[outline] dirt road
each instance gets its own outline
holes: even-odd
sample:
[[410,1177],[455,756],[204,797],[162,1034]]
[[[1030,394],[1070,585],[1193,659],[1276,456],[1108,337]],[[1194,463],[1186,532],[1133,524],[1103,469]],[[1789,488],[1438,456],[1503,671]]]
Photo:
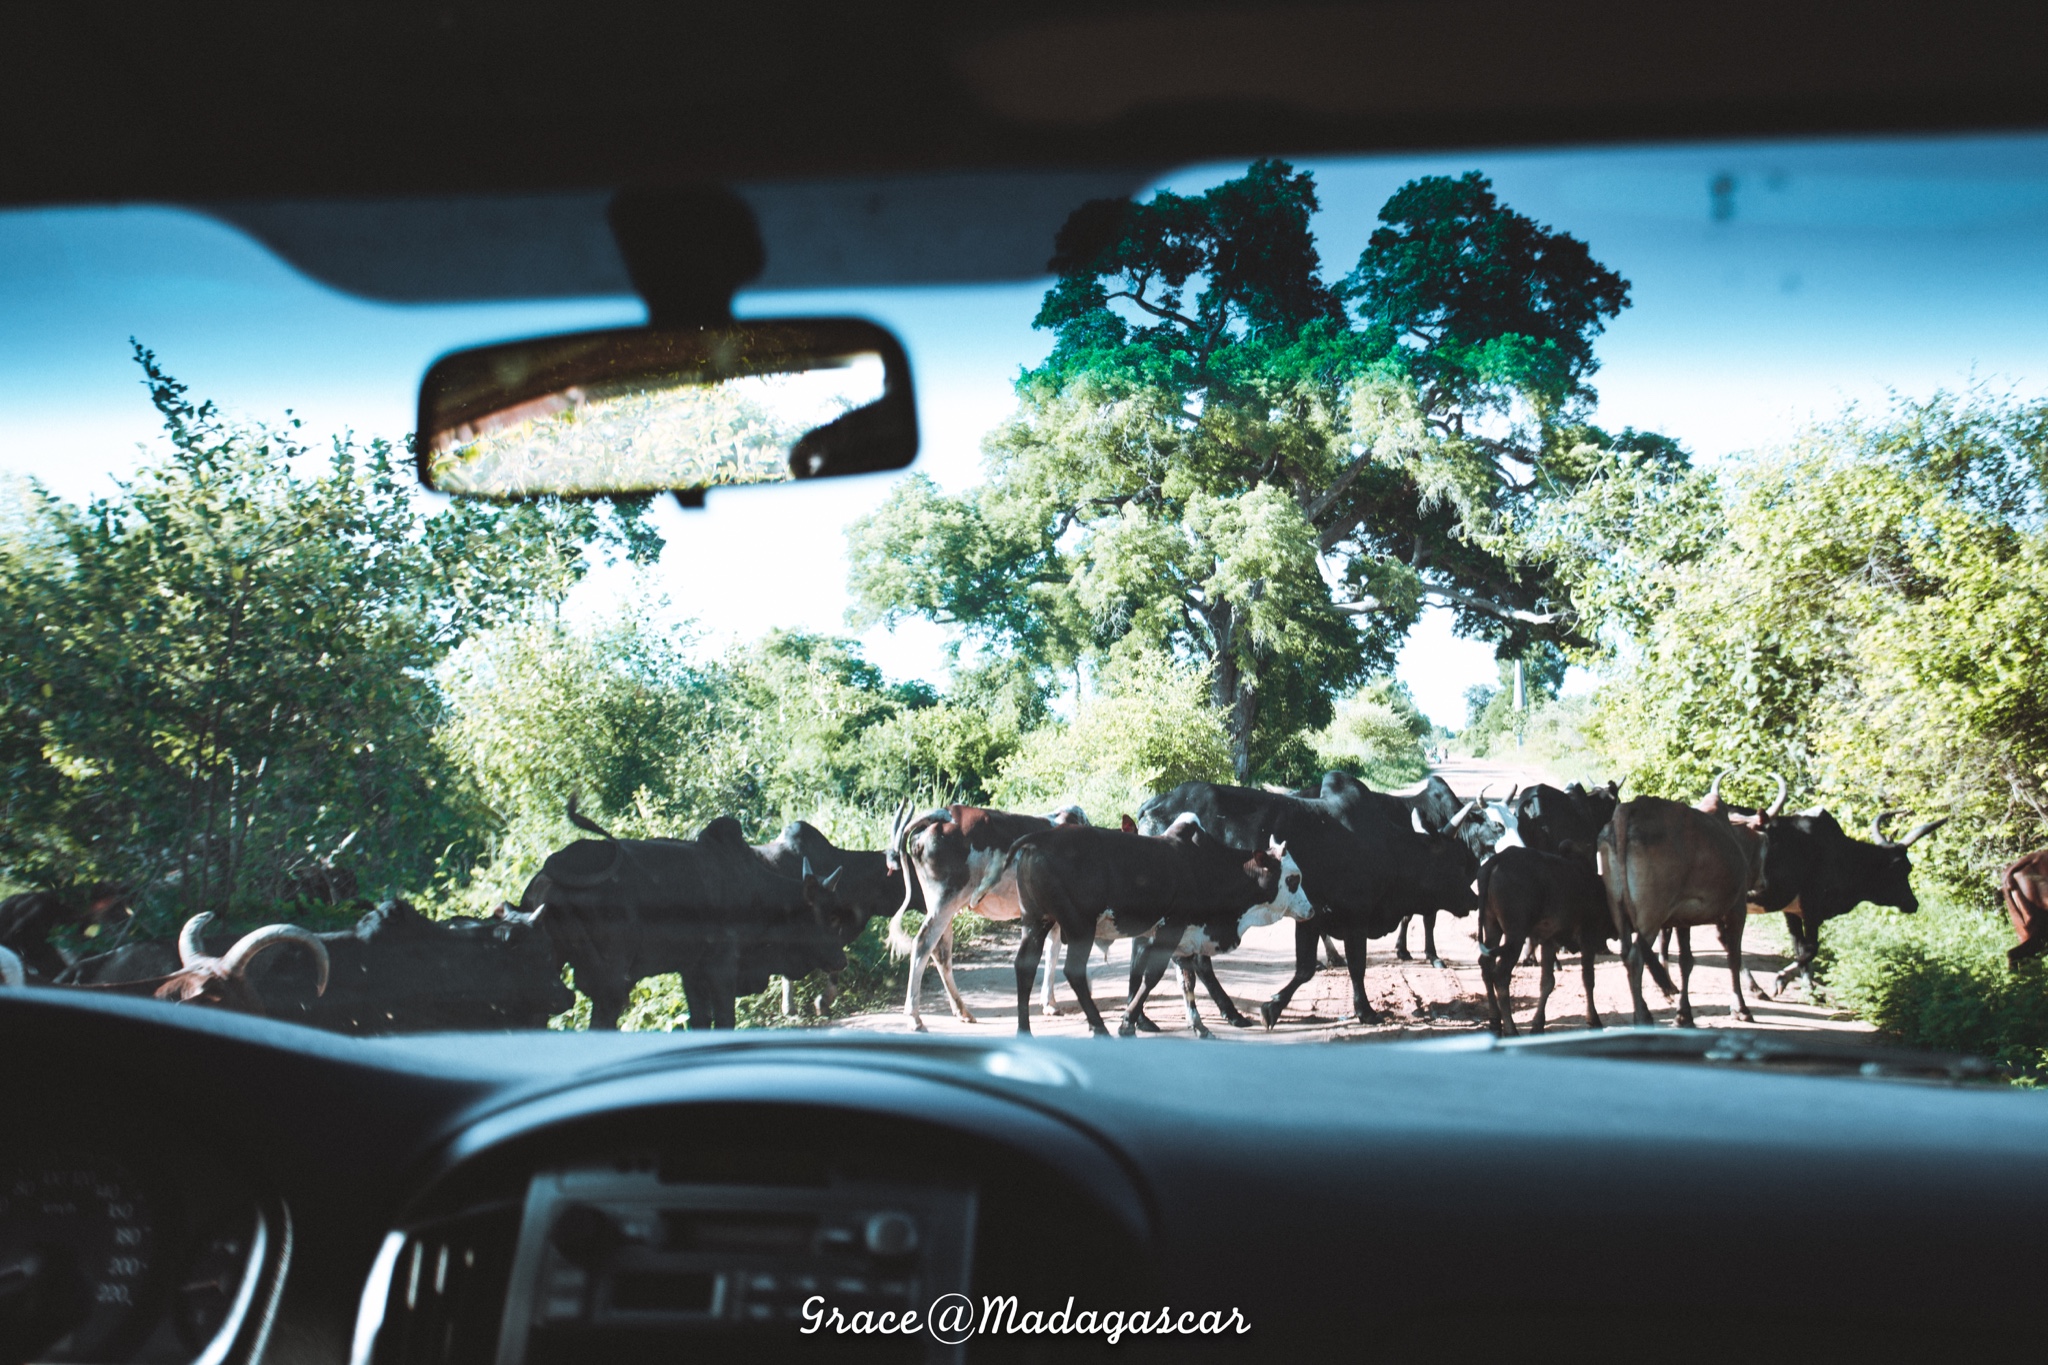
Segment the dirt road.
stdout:
[[[1485,1027],[1486,1012],[1473,917],[1438,916],[1436,938],[1444,968],[1424,962],[1419,922],[1408,935],[1413,961],[1397,961],[1392,938],[1375,941],[1368,957],[1366,991],[1383,1022],[1376,1026],[1342,1023],[1352,1004],[1349,980],[1344,968],[1320,967],[1273,1030],[1229,1028],[1198,989],[1203,1019],[1219,1036],[1274,1042],[1423,1035]],[[934,971],[926,971],[923,1019],[932,1032],[989,1036],[1012,1031],[1016,1015],[1016,988],[1012,961],[1018,932],[1002,924],[956,960],[956,977],[978,1024],[954,1020]],[[1257,1018],[1257,1004],[1274,994],[1293,972],[1294,926],[1284,923],[1251,932],[1239,949],[1216,959],[1218,976],[1241,1010]],[[1696,1022],[1705,1028],[1734,1024],[1728,965],[1713,930],[1695,930],[1692,993]],[[1805,1002],[1796,984],[1781,1001],[1762,998],[1744,983],[1758,1027],[1868,1031],[1867,1026]],[[1461,796],[1472,796],[1486,783],[1501,797],[1511,785],[1546,779],[1546,773],[1506,763],[1452,759],[1437,770]],[[1767,983],[1788,958],[1789,944],[1778,917],[1751,916],[1745,935],[1744,966]],[[1119,943],[1107,962],[1099,950],[1090,958],[1090,985],[1097,1004],[1113,1029],[1125,999],[1130,947]],[[1604,955],[1596,965],[1595,1001],[1609,1026],[1630,1022],[1631,1006],[1624,967],[1618,959]],[[1584,996],[1578,959],[1563,959],[1547,1016],[1553,1028],[1584,1028]],[[1168,1035],[1191,1036],[1172,972],[1154,995],[1147,1014]],[[1033,1016],[1033,1029],[1053,1036],[1086,1034],[1085,1018],[1061,977],[1057,1016]],[[1540,970],[1532,966],[1517,969],[1514,990],[1517,1022],[1525,1028],[1535,1009]],[[865,1014],[843,1021],[852,1028],[907,1032],[910,1022],[898,1011]],[[1674,1022],[1677,1006],[1645,979],[1646,998],[1660,1025]]]

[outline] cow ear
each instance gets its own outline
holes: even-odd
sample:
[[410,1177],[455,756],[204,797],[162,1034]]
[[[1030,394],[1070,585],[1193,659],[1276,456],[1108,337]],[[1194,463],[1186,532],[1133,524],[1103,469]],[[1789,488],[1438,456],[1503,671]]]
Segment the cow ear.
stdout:
[[512,932],[510,926],[501,922],[495,926],[492,931],[493,937],[501,943],[510,941]]
[[1276,860],[1283,859],[1286,855],[1287,846],[1286,842],[1269,836],[1270,852]]
[[1129,814],[1124,814],[1121,818],[1121,831],[1126,834],[1136,834],[1138,830],[1135,820]]

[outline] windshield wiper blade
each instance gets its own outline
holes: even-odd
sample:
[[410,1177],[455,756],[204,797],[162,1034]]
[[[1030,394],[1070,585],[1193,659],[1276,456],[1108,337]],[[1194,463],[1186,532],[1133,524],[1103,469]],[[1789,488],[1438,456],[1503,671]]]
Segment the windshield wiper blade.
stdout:
[[1494,1049],[1544,1055],[1731,1065],[1787,1072],[1949,1082],[2004,1082],[2013,1079],[2013,1069],[1979,1056],[1919,1050],[1887,1043],[1801,1032],[1746,1029],[1624,1028],[1523,1037],[1495,1041]]

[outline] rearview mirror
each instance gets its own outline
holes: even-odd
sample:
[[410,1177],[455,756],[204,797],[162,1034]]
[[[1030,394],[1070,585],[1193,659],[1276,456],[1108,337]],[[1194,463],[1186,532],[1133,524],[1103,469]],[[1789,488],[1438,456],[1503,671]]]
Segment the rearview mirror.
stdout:
[[700,505],[705,488],[898,469],[911,463],[918,446],[908,361],[896,340],[879,326],[853,319],[778,319],[673,329],[629,328],[529,339],[453,352],[434,363],[421,384],[416,450],[421,482],[440,492],[511,501],[548,494],[576,497],[674,492],[688,505]]

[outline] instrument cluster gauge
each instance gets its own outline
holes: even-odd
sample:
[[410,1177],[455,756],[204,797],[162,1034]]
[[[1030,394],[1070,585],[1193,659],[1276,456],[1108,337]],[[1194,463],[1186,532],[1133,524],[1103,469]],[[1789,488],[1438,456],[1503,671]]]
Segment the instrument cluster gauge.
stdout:
[[179,1340],[195,1354],[204,1350],[227,1324],[245,1290],[245,1280],[253,1273],[252,1252],[258,1232],[254,1217],[242,1217],[216,1223],[201,1237],[174,1281],[172,1312]]
[[0,1361],[101,1361],[123,1355],[144,1318],[158,1234],[147,1195],[128,1172],[108,1162],[74,1158],[0,1168]]

